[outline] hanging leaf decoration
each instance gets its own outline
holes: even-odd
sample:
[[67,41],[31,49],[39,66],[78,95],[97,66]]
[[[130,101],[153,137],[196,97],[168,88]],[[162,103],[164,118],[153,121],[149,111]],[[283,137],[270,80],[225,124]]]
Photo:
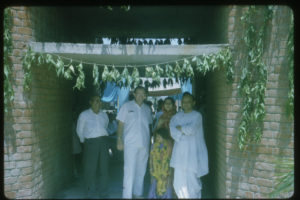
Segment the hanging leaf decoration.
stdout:
[[109,71],[107,66],[105,64],[104,69],[102,73],[102,81],[104,82],[109,81]]
[[93,76],[94,80],[93,85],[95,85],[98,89],[100,85],[99,82],[99,70],[97,65],[95,63],[93,66]]
[[136,87],[140,84],[140,78],[138,69],[135,67],[134,68],[131,76],[132,78],[132,83],[130,84],[134,84],[131,86]]
[[202,64],[201,59],[198,57],[193,57],[196,58],[192,60],[195,62],[196,62],[196,69],[195,67],[196,72],[200,73],[201,72],[201,68]]
[[174,78],[175,74],[174,74],[172,66],[170,64],[166,64],[165,69],[165,73],[166,77],[170,78]]
[[201,71],[204,75],[209,71],[209,56],[208,56],[204,54],[203,56],[203,60],[202,64]]
[[187,59],[184,59],[182,67],[182,72],[184,77],[186,77],[186,72],[187,66],[188,62],[187,64]]
[[71,63],[70,65],[67,69],[64,74],[64,76],[67,80],[71,80],[72,78],[72,74],[75,74],[75,71],[73,66],[72,65]]
[[[145,66],[145,76],[152,79],[151,84],[148,80],[149,87],[156,87],[160,85],[160,79],[163,77],[168,78],[162,81],[164,85],[173,84],[173,77],[177,81],[175,82],[187,80],[187,78],[193,78],[196,72],[205,74],[209,71],[222,66],[226,68],[227,80],[232,79],[233,72],[232,67],[231,52],[229,48],[223,49],[215,55],[194,56],[188,59],[186,58],[182,60],[182,64],[175,60],[173,67],[170,62],[164,65],[157,64],[154,68]],[[29,49],[23,58],[23,66],[26,71],[25,73],[24,88],[28,89],[31,82],[31,67],[33,63],[39,65],[46,63],[49,67],[54,66],[58,77],[63,75],[64,78],[69,80],[72,79],[72,75],[77,75],[76,85],[72,88],[80,88],[84,87],[84,74],[82,68],[82,62],[77,67],[78,75],[76,74],[71,61],[68,67],[64,65],[63,61],[59,56],[55,60],[51,54],[37,54]],[[108,67],[105,64],[101,77],[102,82],[112,81],[121,87],[125,85],[133,87],[142,84],[142,79],[140,79],[138,68],[131,66],[127,67],[134,67],[131,75],[125,65],[122,73],[113,65],[110,71]],[[94,85],[98,87],[99,83],[99,67],[94,63],[93,71]],[[193,61],[196,64],[192,64]]]
[[188,77],[193,78],[194,74],[194,71],[192,66],[190,62],[186,59],[184,59],[184,61],[186,64],[186,70],[185,68],[186,72],[185,70],[186,77]]
[[178,62],[176,62],[175,65],[174,71],[176,78],[177,81],[181,76],[182,70]]
[[56,64],[55,64],[57,76],[59,77],[61,77],[59,76],[64,74],[64,63],[60,57],[58,57]]
[[159,76],[163,75],[164,70],[158,65],[157,64],[155,68],[156,70],[156,71]]
[[111,76],[113,82],[119,83],[121,79],[120,72],[116,69],[114,65],[113,64],[112,69],[110,73],[110,77]]
[[153,67],[146,67],[145,70],[145,76],[148,78],[152,77],[154,72],[154,71]]
[[216,67],[217,69],[217,60],[215,55],[214,54],[209,56],[209,62],[210,68],[213,72]]
[[127,68],[126,66],[123,70],[123,71],[121,75],[122,79],[122,82],[120,86],[122,86],[123,82],[124,81],[125,81],[124,85],[127,86],[129,86],[131,83],[131,78]]
[[152,87],[155,87],[160,86],[160,79],[162,74],[163,76],[163,69],[158,65],[156,65],[155,68],[154,73],[152,73]]
[[80,89],[85,88],[84,83],[85,79],[85,75],[83,71],[83,67],[81,62],[77,67],[77,69],[79,73],[78,78],[77,76],[76,84],[73,88],[73,89],[76,88],[79,90],[82,90]]

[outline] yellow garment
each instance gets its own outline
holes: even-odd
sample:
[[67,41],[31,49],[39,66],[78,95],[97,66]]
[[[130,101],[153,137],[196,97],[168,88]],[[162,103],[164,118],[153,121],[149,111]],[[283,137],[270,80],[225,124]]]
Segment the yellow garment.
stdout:
[[168,180],[170,177],[171,173],[171,169],[169,165],[171,156],[172,149],[172,145],[170,144],[170,140],[169,142],[165,140],[160,137],[161,138],[157,138],[157,140],[153,145],[153,149],[152,149],[150,154],[152,161],[152,167],[151,174],[157,181],[157,185],[156,190],[157,194],[161,196],[165,193],[167,188]]

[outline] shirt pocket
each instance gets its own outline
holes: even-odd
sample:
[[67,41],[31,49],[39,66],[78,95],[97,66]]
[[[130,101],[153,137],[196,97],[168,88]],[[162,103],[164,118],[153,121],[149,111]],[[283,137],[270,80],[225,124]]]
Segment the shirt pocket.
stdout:
[[128,111],[126,118],[127,123],[128,122],[132,122],[138,120],[137,117],[137,113],[133,111]]

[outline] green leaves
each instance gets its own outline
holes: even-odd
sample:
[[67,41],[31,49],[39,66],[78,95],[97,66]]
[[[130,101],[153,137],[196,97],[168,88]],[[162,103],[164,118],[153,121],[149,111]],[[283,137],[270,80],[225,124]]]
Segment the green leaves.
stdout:
[[137,69],[135,66],[131,75],[132,79],[132,83],[130,84],[133,84],[133,87],[137,87],[140,83],[140,78],[138,69]]
[[174,72],[177,79],[179,79],[181,77],[182,71],[182,70],[178,62],[176,60],[175,65]]
[[[203,73],[204,75],[209,71],[211,71],[219,67],[224,67],[227,69],[232,69],[232,66],[226,66],[227,64],[231,64],[231,53],[229,48],[226,48],[215,54],[200,56],[194,56],[191,58],[186,58],[165,64],[157,64],[151,67],[143,66],[146,68],[145,73],[146,77],[152,78],[152,83],[147,82],[147,86],[154,87],[159,86],[161,82],[161,78],[164,78],[163,83],[165,87],[169,84],[173,84],[173,79],[175,76],[176,81],[194,77],[195,73]],[[26,72],[25,73],[24,87],[26,90],[30,90],[31,76],[31,68],[33,64],[37,66],[45,64],[49,67],[55,67],[57,77],[62,77],[68,80],[72,80],[74,75],[76,78],[76,83],[72,88],[80,90],[84,87],[85,75],[83,70],[83,66],[82,62],[76,66],[76,70],[75,69],[75,65],[71,59],[66,66],[64,60],[59,56],[48,54],[39,54],[32,52],[29,47],[28,50],[23,58],[23,66]],[[125,65],[122,73],[114,66],[108,67],[108,65],[98,65],[94,63],[92,73],[93,79],[93,83],[96,87],[100,87],[100,80],[107,83],[107,81],[114,82],[119,86],[128,86],[135,87],[141,83],[139,68],[132,66],[133,68],[131,75]],[[99,67],[104,67],[101,75],[99,71]],[[233,75],[233,69],[228,72]],[[4,72],[7,74],[7,70]],[[74,72],[78,71],[78,73]]]
[[125,80],[125,86],[127,86],[131,84],[131,78],[127,68],[126,66],[123,70],[122,75],[121,73],[122,81],[123,84],[123,80]]
[[109,74],[110,76],[108,68],[105,64],[104,69],[102,73],[102,81],[105,81],[103,82],[108,81],[110,80],[108,80],[109,78]]
[[185,77],[188,77],[193,78],[194,74],[194,72],[191,64],[190,61],[189,61],[186,59],[184,59],[184,61],[182,69],[183,72]]
[[58,58],[55,65],[56,69],[57,76],[59,77],[61,77],[59,76],[64,74],[64,62],[60,59],[62,58]]
[[288,158],[290,159],[281,159],[276,162],[276,167],[284,170],[286,172],[276,172],[275,175],[277,183],[277,184],[274,189],[269,195],[272,198],[277,198],[281,195],[285,193],[290,193],[294,191],[294,162],[293,158]]
[[112,69],[109,71],[108,67],[105,64],[104,70],[102,74],[102,81],[115,82],[120,84],[120,83],[122,80],[120,73],[115,67],[116,66],[112,66]]
[[176,75],[175,74],[173,70],[173,68],[170,64],[166,64],[165,69],[165,73],[166,77],[171,78],[172,78]]
[[[250,6],[249,8],[241,18],[245,28],[246,28],[244,37],[243,38],[246,46],[247,52],[247,62],[243,67],[241,75],[241,79],[238,85],[239,92],[243,98],[242,115],[242,119],[240,124],[239,129],[238,141],[240,149],[244,149],[246,142],[256,141],[256,142],[260,141],[261,136],[262,132],[263,119],[265,115],[265,107],[264,100],[266,85],[267,76],[267,72],[266,65],[263,63],[262,58],[264,50],[263,43],[267,23],[270,18],[268,20],[264,19],[264,24],[261,26],[255,24],[253,19],[255,19],[257,14],[255,6]],[[265,16],[270,17],[270,15],[265,14]],[[256,28],[259,27],[259,30]]]
[[85,75],[83,71],[83,66],[81,62],[77,67],[77,69],[79,73],[79,74],[76,80],[76,84],[73,88],[73,89],[76,88],[79,90],[82,90],[80,89],[85,88],[84,82],[85,80]]
[[74,68],[71,64],[66,71],[64,73],[64,78],[68,80],[71,80],[72,78],[72,72],[74,75]]
[[111,72],[110,71],[111,75],[112,81],[118,83],[121,81],[121,77],[120,72],[114,67],[116,66],[113,66]]
[[97,88],[100,86],[99,81],[99,72],[98,67],[95,63],[93,66],[93,79],[94,77],[93,85],[97,86]]

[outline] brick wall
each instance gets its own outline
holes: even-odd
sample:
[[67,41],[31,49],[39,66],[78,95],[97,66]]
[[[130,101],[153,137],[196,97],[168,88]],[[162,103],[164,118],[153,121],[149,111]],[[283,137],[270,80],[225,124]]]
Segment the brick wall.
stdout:
[[[227,116],[228,108],[232,107],[236,104],[236,100],[232,101],[234,99],[230,97],[231,91],[231,85],[226,83],[225,71],[221,70],[216,70],[216,71],[208,73],[206,78],[207,104],[206,112],[207,116],[206,123],[206,140],[208,148],[209,158],[209,165],[210,171],[209,175],[211,189],[211,193],[217,197],[225,198],[223,194],[225,194],[226,190],[226,172],[228,167],[227,164],[228,161],[227,156],[226,145],[226,141],[228,137],[228,131],[231,131],[227,127]],[[235,106],[236,111],[239,110]],[[233,114],[233,111],[229,112]]]
[[275,5],[273,19],[269,28],[266,49],[264,56],[264,60],[268,67],[268,76],[267,87],[265,95],[265,101],[266,115],[264,119],[263,135],[260,143],[254,144],[249,144],[247,149],[243,152],[238,149],[237,140],[238,127],[241,115],[241,100],[238,95],[237,84],[239,80],[240,66],[243,66],[243,56],[245,50],[242,44],[242,36],[243,30],[240,18],[247,7],[237,6],[230,7],[228,22],[228,41],[233,47],[234,52],[233,56],[235,63],[237,73],[233,85],[231,86],[226,85],[223,71],[211,73],[207,79],[210,92],[208,95],[208,120],[210,125],[209,134],[215,138],[215,149],[212,153],[211,160],[211,168],[215,174],[213,179],[215,184],[215,192],[218,198],[268,198],[268,194],[273,190],[276,183],[274,177],[276,171],[282,171],[274,163],[281,157],[293,157],[294,140],[293,139],[293,121],[287,118],[285,107],[287,101],[288,85],[287,48],[286,44],[288,38],[291,10],[287,7]]
[[28,93],[23,91],[23,81],[24,73],[22,69],[22,64],[21,57],[27,49],[28,42],[36,40],[36,33],[32,30],[31,14],[29,9],[25,7],[11,7],[13,18],[13,26],[12,30],[13,46],[13,52],[11,57],[13,65],[12,68],[14,81],[13,86],[15,93],[15,99],[9,111],[4,117],[4,189],[5,195],[9,198],[47,198],[60,188],[70,177],[71,173],[71,125],[72,87],[70,82],[57,78],[53,69],[49,71],[47,65],[40,68],[33,67],[32,82],[32,90]]
[[[270,30],[269,42],[264,58],[268,66],[268,78],[265,102],[266,106],[266,114],[262,139],[260,143],[251,145],[243,152],[238,149],[237,142],[237,135],[240,116],[241,100],[237,92],[242,56],[245,51],[241,45],[242,29],[240,18],[245,10],[240,6],[231,6],[228,12],[228,41],[233,47],[234,53],[233,55],[237,72],[232,86],[227,84],[224,71],[218,70],[208,74],[206,78],[207,112],[206,126],[208,127],[206,136],[209,144],[209,156],[210,174],[214,192],[219,198],[264,198],[274,187],[274,172],[283,170],[274,165],[278,157],[293,157],[293,122],[285,117],[285,105],[288,93],[286,44],[288,33],[289,19],[291,12],[287,7],[278,6],[274,8],[274,15]],[[4,123],[4,174],[5,196],[12,198],[48,198],[57,191],[70,176],[71,153],[70,138],[72,96],[73,98],[72,83],[57,78],[53,69],[49,71],[47,66],[33,69],[32,91],[24,94],[23,87],[23,76],[21,58],[29,41],[49,41],[56,37],[63,37],[59,31],[63,24],[55,25],[50,16],[56,16],[55,10],[49,11],[45,14],[37,10],[20,7],[12,8],[14,26],[12,30],[13,44],[13,51],[12,55],[15,99],[11,108],[5,116]],[[32,18],[38,21],[31,22]],[[49,29],[51,23],[54,27]]]

